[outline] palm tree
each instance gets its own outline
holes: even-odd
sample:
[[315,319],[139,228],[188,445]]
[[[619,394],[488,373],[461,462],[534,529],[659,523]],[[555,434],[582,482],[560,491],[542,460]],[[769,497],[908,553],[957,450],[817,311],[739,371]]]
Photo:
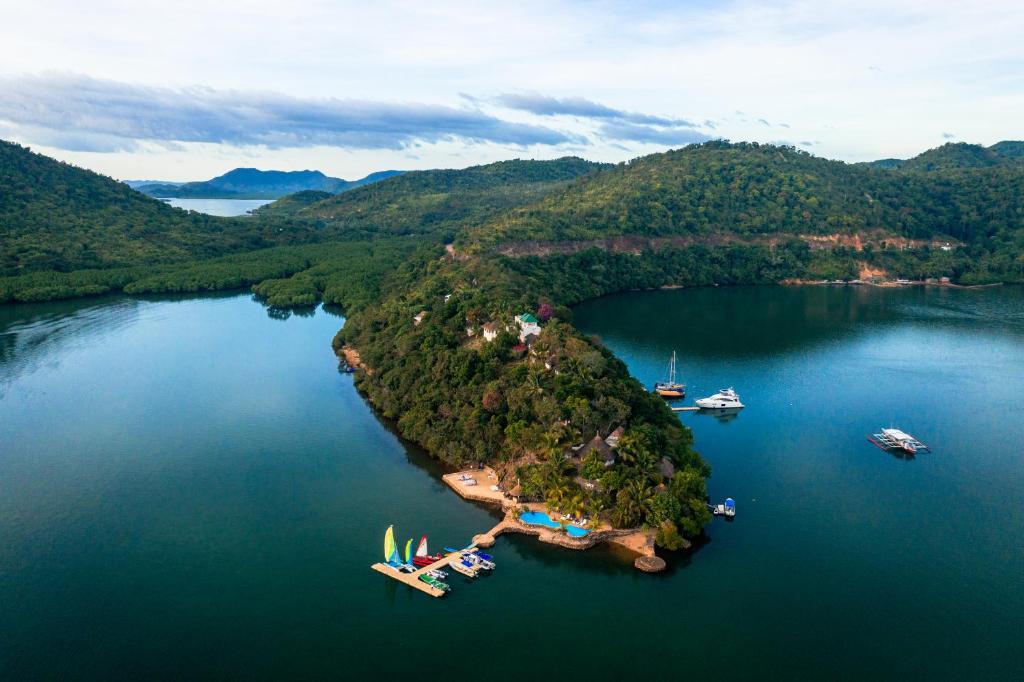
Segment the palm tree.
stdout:
[[563,505],[562,511],[569,514],[578,519],[582,514],[585,508],[585,502],[583,497],[580,493],[576,493],[566,501]]

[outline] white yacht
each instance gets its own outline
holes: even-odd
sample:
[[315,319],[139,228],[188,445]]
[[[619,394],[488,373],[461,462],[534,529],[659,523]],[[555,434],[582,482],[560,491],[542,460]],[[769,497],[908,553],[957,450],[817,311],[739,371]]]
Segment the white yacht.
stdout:
[[731,388],[726,388],[709,397],[699,399],[694,402],[700,409],[740,409],[744,407],[735,391]]

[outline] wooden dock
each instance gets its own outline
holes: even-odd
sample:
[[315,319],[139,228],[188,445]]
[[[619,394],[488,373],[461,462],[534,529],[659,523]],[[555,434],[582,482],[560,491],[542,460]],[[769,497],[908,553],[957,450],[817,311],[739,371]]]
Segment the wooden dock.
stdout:
[[[395,579],[434,597],[442,597],[446,591],[434,587],[420,580],[420,576],[434,569],[442,569],[461,556],[461,551],[448,554],[438,561],[421,568],[411,573],[401,572],[384,563],[376,563],[370,566],[373,570]],[[474,544],[465,549],[474,549],[476,545]]]
[[683,407],[670,407],[673,412],[693,411],[697,411],[701,408],[694,406],[687,406]]

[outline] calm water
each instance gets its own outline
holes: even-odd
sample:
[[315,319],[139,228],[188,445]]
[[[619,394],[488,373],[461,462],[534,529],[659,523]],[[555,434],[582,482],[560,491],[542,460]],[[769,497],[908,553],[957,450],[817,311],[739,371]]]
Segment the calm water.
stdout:
[[251,211],[274,201],[269,199],[196,199],[172,198],[166,200],[171,206],[213,215],[228,217],[246,215]]
[[[441,484],[432,462],[400,442],[371,412],[336,366],[328,341],[344,320],[325,312],[276,320],[245,295],[179,300],[113,300],[0,308],[0,679],[362,679],[448,670],[467,663],[489,679],[521,679],[555,674],[606,680],[634,670],[669,679],[1008,679],[1022,672],[1024,441],[1024,296],[1020,290],[945,292],[772,288],[659,292],[605,298],[580,307],[576,321],[615,349],[646,384],[660,376],[673,348],[694,395],[734,384],[750,407],[731,422],[685,413],[714,472],[712,495],[738,499],[737,521],[712,523],[707,544],[660,576],[640,575],[612,551],[570,553],[522,537],[502,538],[494,549],[498,571],[471,584],[453,577],[453,594],[435,601],[370,571],[390,522],[402,538],[428,533],[434,547],[463,541],[494,523],[491,511],[463,502]],[[902,461],[870,446],[863,435],[891,421],[924,438],[937,452]]]

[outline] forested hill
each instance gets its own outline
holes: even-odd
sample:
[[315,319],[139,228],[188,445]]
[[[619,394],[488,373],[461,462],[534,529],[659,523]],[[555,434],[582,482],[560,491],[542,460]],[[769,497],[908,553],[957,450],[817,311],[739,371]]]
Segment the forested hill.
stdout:
[[882,168],[921,172],[947,171],[1017,165],[1024,164],[1024,141],[1002,141],[987,147],[978,144],[960,143],[948,143],[936,148],[928,150],[910,159],[884,159],[865,164]]
[[789,147],[744,143],[712,142],[640,158],[579,180],[553,192],[534,205],[506,213],[462,239],[460,246],[492,247],[529,240],[552,242],[599,239],[619,235],[650,237],[679,236],[701,238],[720,236],[762,238],[774,235],[863,235],[871,233],[924,240],[937,239],[970,242],[1019,230],[1024,212],[1024,166],[1011,164],[954,173],[910,173],[826,160]]
[[402,173],[394,170],[376,172],[358,180],[352,181],[327,176],[319,171],[282,171],[272,170],[266,171],[253,168],[238,168],[206,181],[176,184],[155,182],[134,185],[137,190],[155,197],[206,198],[277,198],[300,191],[325,191],[333,194],[382,180]]
[[296,216],[319,219],[339,229],[354,228],[388,234],[443,233],[451,237],[460,229],[476,226],[508,210],[532,203],[574,179],[610,166],[572,157],[548,161],[512,160],[458,170],[434,170],[409,172],[317,202],[297,212]]
[[215,254],[229,250],[242,250],[254,246],[237,237],[222,233],[225,220],[187,213],[145,196],[110,178],[34,153],[22,146],[0,141],[0,262],[0,275],[42,270],[66,270],[143,264]]

